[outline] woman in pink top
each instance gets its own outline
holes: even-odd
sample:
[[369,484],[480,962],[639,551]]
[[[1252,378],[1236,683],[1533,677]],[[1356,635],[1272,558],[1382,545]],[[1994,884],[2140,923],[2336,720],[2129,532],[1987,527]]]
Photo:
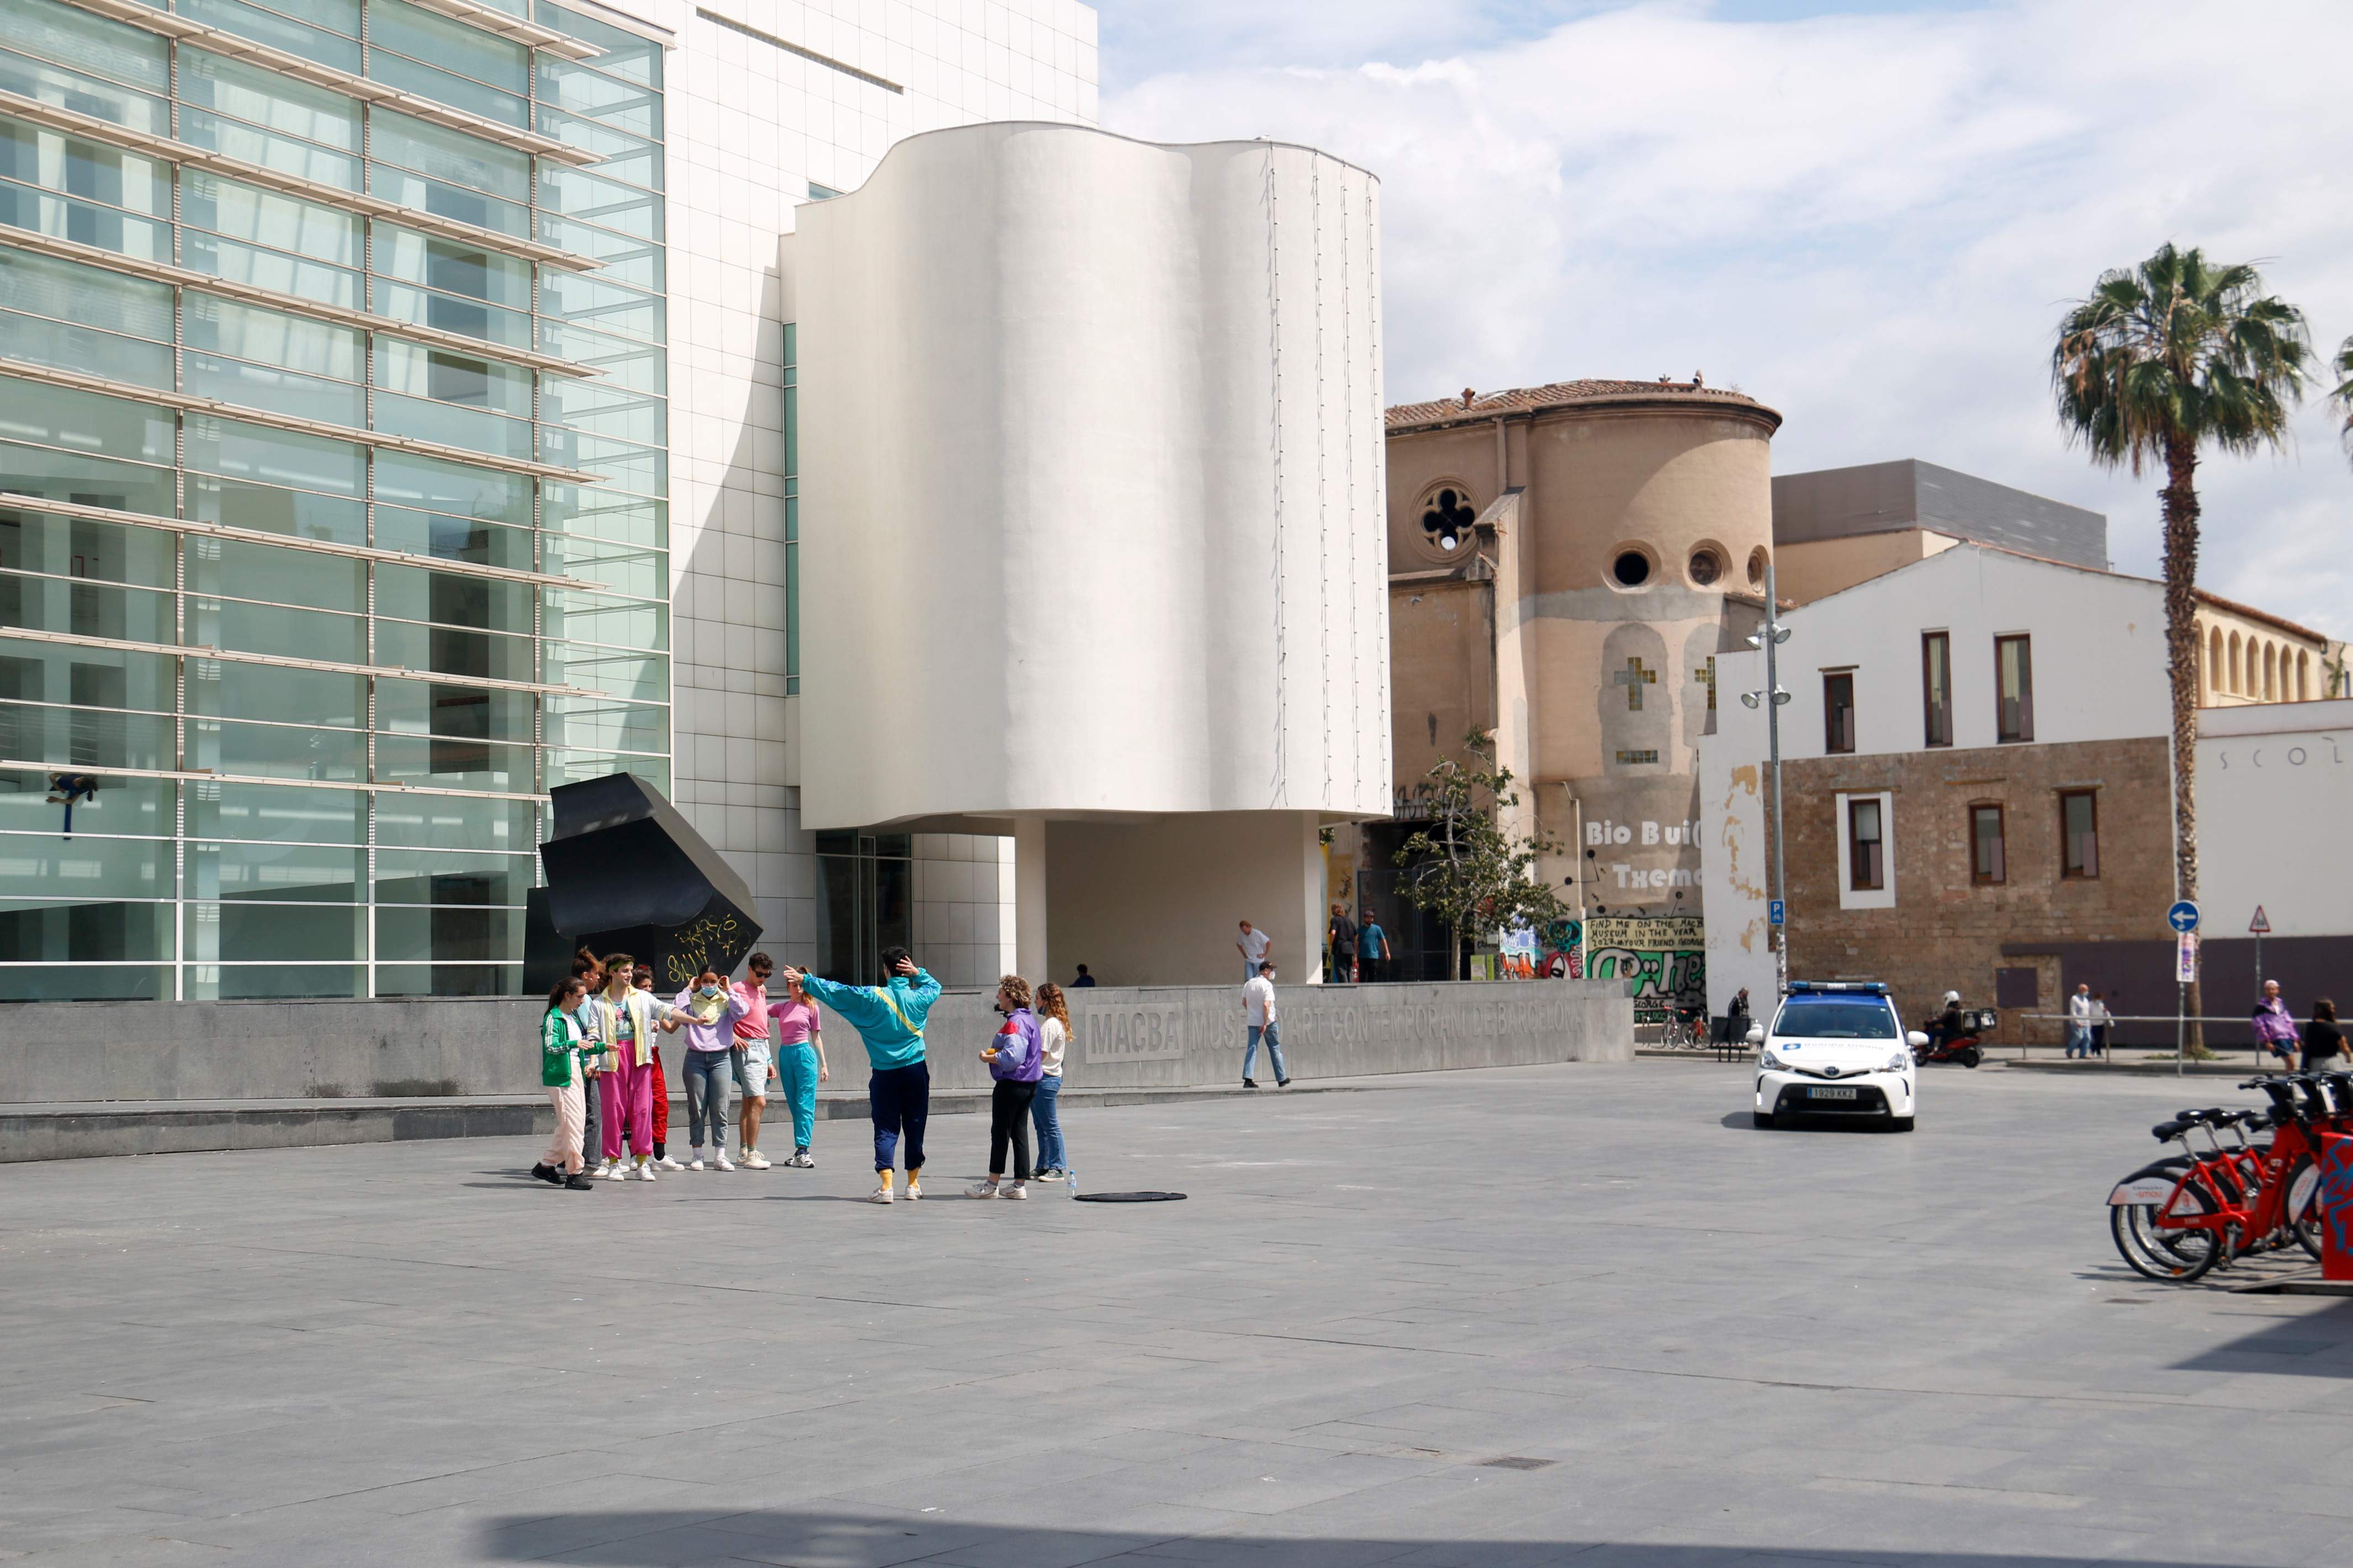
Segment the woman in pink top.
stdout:
[[[787,981],[785,994],[766,1001],[766,1018],[776,1028],[776,1075],[791,1110],[796,1144],[795,1152],[783,1163],[791,1168],[813,1168],[812,1151],[817,1087],[830,1079],[822,1047],[818,1009],[796,981]],[[765,954],[755,954],[749,964],[754,981],[765,982]],[[746,1111],[746,1136],[751,1136],[758,1122]]]

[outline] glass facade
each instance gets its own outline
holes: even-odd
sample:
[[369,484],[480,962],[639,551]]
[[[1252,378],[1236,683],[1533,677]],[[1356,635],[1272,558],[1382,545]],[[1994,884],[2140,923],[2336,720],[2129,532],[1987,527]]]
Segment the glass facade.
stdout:
[[529,20],[598,51],[574,61],[397,0],[171,0],[179,16],[410,95],[395,107],[52,0],[0,0],[0,90],[34,102],[0,117],[0,1000],[484,994],[519,990],[524,907],[548,787],[622,769],[670,789],[662,47],[549,3],[528,5]]

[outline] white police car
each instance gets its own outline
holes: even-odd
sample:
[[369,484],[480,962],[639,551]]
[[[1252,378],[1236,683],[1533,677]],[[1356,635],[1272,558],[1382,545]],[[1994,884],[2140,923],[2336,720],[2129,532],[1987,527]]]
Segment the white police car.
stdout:
[[1756,1127],[1767,1128],[1811,1116],[1872,1120],[1900,1132],[1915,1126],[1917,1073],[1913,1050],[1926,1044],[1926,1036],[1904,1031],[1884,985],[1877,983],[1792,983],[1770,1026],[1751,1027],[1748,1039],[1760,1049],[1753,1114]]

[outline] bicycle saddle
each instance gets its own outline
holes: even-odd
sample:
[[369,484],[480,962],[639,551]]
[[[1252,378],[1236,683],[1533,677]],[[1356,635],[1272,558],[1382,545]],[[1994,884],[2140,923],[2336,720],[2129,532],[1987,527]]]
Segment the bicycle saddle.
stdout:
[[2171,1142],[2182,1136],[2188,1130],[2189,1124],[2180,1120],[2159,1123],[2150,1129],[2152,1136],[2161,1142]]

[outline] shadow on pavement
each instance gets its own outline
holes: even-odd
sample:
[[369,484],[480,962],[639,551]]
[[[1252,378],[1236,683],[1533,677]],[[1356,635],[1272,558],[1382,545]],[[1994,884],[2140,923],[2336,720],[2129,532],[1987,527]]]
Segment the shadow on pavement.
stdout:
[[[2248,1335],[2217,1345],[2175,1364],[2175,1370],[2235,1374],[2255,1373],[2353,1379],[2353,1300],[2340,1301],[2321,1311],[2274,1321]],[[2295,1296],[2280,1295],[2248,1298],[2252,1301],[2277,1305],[2298,1300]]]
[[[1599,1568],[1822,1568],[1833,1563],[1875,1565],[1879,1568],[2073,1568],[2081,1559],[1942,1550],[1907,1551],[1791,1543],[1788,1546],[1624,1543],[1573,1539],[1475,1542],[1424,1539],[1280,1536],[1240,1531],[1190,1535],[1146,1531],[1038,1529],[957,1521],[923,1515],[862,1516],[771,1510],[719,1515],[650,1509],[494,1520],[486,1527],[482,1545],[487,1561],[528,1561],[599,1568],[717,1568],[723,1564],[789,1563],[796,1568],[881,1568],[922,1562],[941,1568],[1079,1568],[1079,1564],[1170,1568],[1176,1564],[1249,1564],[1252,1568],[1355,1568],[1360,1564],[1390,1564],[1397,1568],[1540,1568],[1556,1563]],[[2188,1562],[2150,1560],[2134,1568],[2193,1568]]]

